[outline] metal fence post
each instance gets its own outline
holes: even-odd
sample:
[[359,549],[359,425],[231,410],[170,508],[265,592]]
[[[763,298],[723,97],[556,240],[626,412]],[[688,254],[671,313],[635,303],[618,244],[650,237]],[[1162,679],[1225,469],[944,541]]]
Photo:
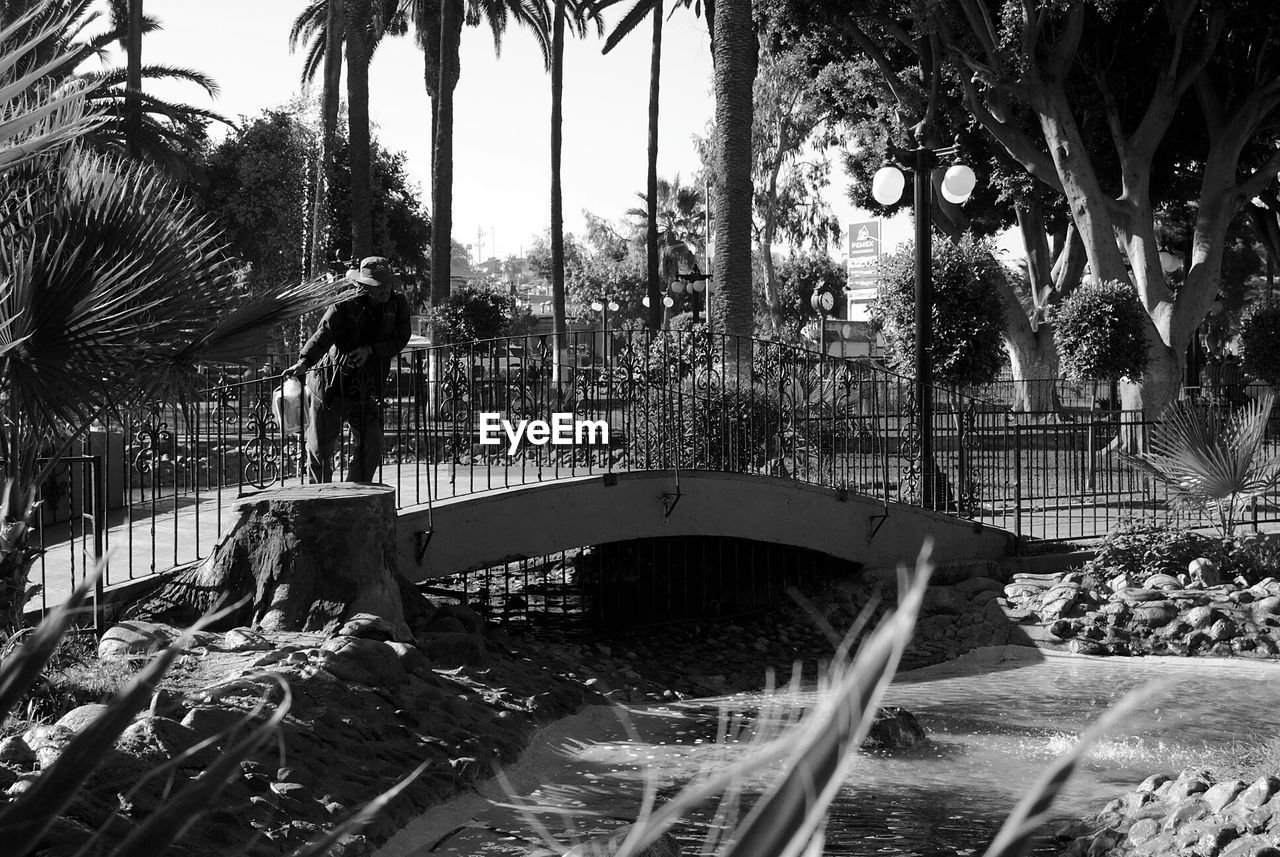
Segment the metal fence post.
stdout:
[[1014,555],[1019,553],[1022,541],[1022,499],[1021,426],[1015,423],[1013,435],[1014,457]]
[[94,590],[94,631],[99,637],[105,631],[103,614],[105,579],[106,574],[104,541],[107,522],[107,493],[103,467],[104,455],[92,455],[90,459],[90,478],[93,503],[93,525],[94,571],[95,575]]

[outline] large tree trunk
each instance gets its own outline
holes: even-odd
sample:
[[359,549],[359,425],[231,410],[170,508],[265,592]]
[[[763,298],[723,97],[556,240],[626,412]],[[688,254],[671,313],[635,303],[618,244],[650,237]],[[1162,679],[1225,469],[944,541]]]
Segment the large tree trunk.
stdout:
[[660,279],[660,263],[658,241],[657,209],[658,205],[658,169],[659,99],[663,14],[662,0],[654,0],[650,73],[646,193],[647,197],[646,249],[647,295],[649,300],[648,317],[649,328],[655,331],[661,328],[664,314],[662,298],[666,295],[664,285]]
[[395,490],[387,486],[347,483],[328,483],[265,491],[242,499],[232,508],[230,519],[211,555],[196,567],[181,572],[130,612],[185,626],[223,600],[227,605],[248,599],[218,626],[254,625],[269,630],[333,632],[357,612],[386,618],[400,639],[411,639],[410,626],[432,608],[397,571]]
[[137,159],[141,158],[141,141],[142,111],[140,94],[141,88],[141,69],[142,33],[144,21],[144,0],[129,0],[128,8],[129,16],[127,44],[126,93],[126,138],[127,152],[130,158]]
[[563,71],[565,28],[565,0],[555,0],[553,24],[551,81],[552,87],[551,123],[551,242],[553,333],[558,364],[567,344],[563,210],[561,171],[563,109]]
[[714,148],[717,198],[713,214],[717,252],[714,261],[714,280],[719,298],[717,305],[721,318],[720,329],[732,336],[750,338],[753,332],[753,303],[751,269],[752,191],[752,148],[753,90],[757,64],[758,41],[754,31],[750,3],[720,2],[715,5],[713,43],[716,139]]
[[368,81],[370,8],[368,0],[351,0],[348,7],[347,48],[347,73],[351,212],[353,258],[357,260],[373,254],[372,219],[371,154]]
[[1056,383],[1059,372],[1059,360],[1051,327],[1041,325],[1037,331],[1007,331],[1004,340],[1006,349],[1011,361],[1015,397],[1014,410],[1030,414],[1048,414],[1057,412],[1061,405]]
[[447,302],[450,294],[452,207],[452,167],[453,93],[458,77],[460,41],[463,18],[460,0],[442,0],[440,17],[439,77],[437,84],[433,153],[431,266],[432,275],[431,304],[438,307]]
[[329,193],[333,183],[333,164],[341,90],[342,51],[345,40],[345,0],[328,0],[326,12],[326,37],[321,100],[321,118],[320,141],[315,194],[313,199],[310,242],[309,274],[313,277],[320,275],[328,265]]

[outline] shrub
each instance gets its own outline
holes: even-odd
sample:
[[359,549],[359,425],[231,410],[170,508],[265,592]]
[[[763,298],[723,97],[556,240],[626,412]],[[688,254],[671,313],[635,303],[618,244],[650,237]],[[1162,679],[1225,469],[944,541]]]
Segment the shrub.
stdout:
[[[745,390],[687,379],[678,383],[648,386],[641,394],[633,427],[634,439],[631,445],[635,455],[644,457],[644,469],[680,468],[734,472],[747,472],[760,469],[774,452],[782,424],[782,412],[777,395],[759,389]],[[670,431],[673,424],[680,426],[678,432]]]
[[[989,244],[966,237],[957,243],[938,238],[933,245],[933,297],[931,355],[935,383],[947,386],[976,386],[994,381],[1004,363],[1003,332],[1005,317],[996,287],[1003,274]],[[873,321],[880,327],[889,345],[892,365],[899,371],[914,372],[915,324],[915,295],[914,248],[910,245],[886,258],[881,268],[882,282],[872,309]]]
[[1280,385],[1280,305],[1270,305],[1257,308],[1243,321],[1240,336],[1243,352],[1245,372],[1273,386]]
[[1074,380],[1093,381],[1108,381],[1121,378],[1139,380],[1149,361],[1146,336],[1147,316],[1138,299],[1136,289],[1132,284],[1113,280],[1105,281],[1091,280],[1084,282],[1067,297],[1053,314],[1054,333],[1063,373]]
[[513,325],[518,326],[516,300],[507,293],[483,287],[469,285],[451,293],[447,303],[429,311],[428,316],[438,328],[446,343],[451,344],[490,339],[506,335]]

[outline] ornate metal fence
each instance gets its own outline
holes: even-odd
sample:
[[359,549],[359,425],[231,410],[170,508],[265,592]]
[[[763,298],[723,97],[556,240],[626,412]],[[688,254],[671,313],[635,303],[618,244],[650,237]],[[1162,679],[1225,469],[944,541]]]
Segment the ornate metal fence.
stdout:
[[[521,337],[407,350],[397,358],[380,395],[364,401],[379,417],[385,446],[380,480],[395,487],[401,508],[479,492],[615,471],[710,470],[768,475],[891,501],[920,504],[922,496],[937,510],[1012,530],[1023,539],[1070,540],[1100,536],[1123,516],[1156,523],[1173,513],[1164,491],[1113,453],[1112,443],[1121,413],[1014,415],[1002,402],[940,389],[935,391],[933,462],[921,462],[910,380],[873,361],[836,358],[791,345],[711,334],[702,329],[687,332],[601,331],[572,333],[558,350],[550,337]],[[187,400],[125,407],[94,429],[79,454],[100,462],[105,508],[94,507],[100,545],[108,552],[108,586],[198,559],[210,551],[236,498],[270,486],[301,483],[306,469],[303,438],[282,432],[271,405],[281,377],[265,375],[212,386]],[[344,475],[352,446],[345,436],[335,454],[336,479]],[[1259,505],[1257,520],[1280,520],[1275,497]],[[55,522],[44,533],[47,545],[74,538],[69,526],[60,536]],[[46,568],[51,590],[57,574]],[[920,490],[927,474],[933,490]]]

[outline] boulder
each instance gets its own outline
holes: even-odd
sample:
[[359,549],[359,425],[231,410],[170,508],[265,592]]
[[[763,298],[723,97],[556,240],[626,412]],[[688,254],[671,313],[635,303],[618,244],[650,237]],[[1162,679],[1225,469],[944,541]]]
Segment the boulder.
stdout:
[[398,642],[389,642],[385,644],[395,653],[406,672],[410,675],[424,677],[431,673],[432,666],[430,660],[424,652],[416,646]]
[[484,665],[488,660],[484,639],[481,635],[469,633],[423,633],[418,636],[416,643],[434,665],[453,667],[461,665]]
[[20,735],[12,735],[0,741],[0,763],[14,766],[25,767],[35,764],[37,758],[34,751]]
[[380,641],[388,641],[397,640],[396,634],[398,629],[389,621],[382,617],[366,613],[359,613],[349,618],[335,633],[339,636],[348,636]]
[[1176,578],[1170,575],[1157,573],[1150,576],[1145,583],[1146,588],[1150,589],[1169,590],[1182,588],[1181,582]]
[[862,744],[863,750],[893,751],[913,747],[927,740],[927,736],[923,728],[912,713],[898,706],[884,706],[877,712],[867,737]]
[[1238,635],[1239,631],[1238,625],[1229,618],[1224,617],[1216,621],[1210,628],[1208,632],[1211,640],[1216,643],[1225,641],[1229,641]]
[[1114,601],[1120,601],[1131,604],[1165,600],[1165,592],[1137,587],[1126,587],[1113,592],[1109,600]]
[[395,651],[383,642],[347,636],[335,636],[326,641],[321,648],[320,665],[340,679],[385,687],[395,687],[407,681],[405,669]]
[[1150,628],[1157,628],[1168,624],[1178,617],[1177,607],[1170,601],[1147,601],[1138,603],[1133,606],[1132,617],[1133,622],[1140,626]]
[[1191,608],[1182,619],[1194,630],[1204,630],[1210,627],[1220,616],[1221,612],[1215,608],[1207,605],[1203,605]]
[[969,610],[968,597],[951,587],[945,586],[930,586],[927,590],[924,597],[921,610],[923,614],[961,615]]
[[1211,812],[1218,813],[1236,798],[1246,787],[1245,783],[1239,780],[1226,780],[1210,787],[1200,797]]
[[56,721],[55,726],[64,727],[75,733],[79,733],[86,727],[108,710],[108,705],[100,703],[91,703],[79,706],[69,711]]
[[272,648],[271,642],[261,633],[251,628],[243,627],[238,627],[228,630],[223,636],[221,646],[226,652],[266,651]]
[[1204,557],[1191,560],[1188,566],[1188,574],[1194,584],[1204,587],[1217,586],[1222,580],[1217,565],[1212,561]]
[[135,620],[131,620],[116,624],[107,629],[99,641],[97,651],[99,658],[107,660],[114,659],[144,659],[159,651],[168,647],[181,634],[177,630],[164,624]]
[[1280,616],[1280,595],[1269,595],[1254,602],[1250,607],[1251,612],[1256,620],[1271,616]]
[[[173,719],[157,716],[145,716],[126,727],[116,742],[116,749],[124,753],[157,763],[176,758],[187,752],[204,738],[195,731]],[[206,747],[183,759],[180,767],[203,768],[216,758],[216,751],[211,747]]]
[[1062,618],[1076,606],[1080,595],[1080,588],[1076,585],[1061,585],[1049,590],[1042,596],[1040,606],[1037,611],[1042,621],[1047,622]]

